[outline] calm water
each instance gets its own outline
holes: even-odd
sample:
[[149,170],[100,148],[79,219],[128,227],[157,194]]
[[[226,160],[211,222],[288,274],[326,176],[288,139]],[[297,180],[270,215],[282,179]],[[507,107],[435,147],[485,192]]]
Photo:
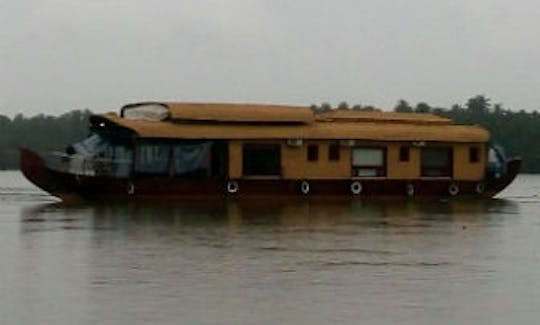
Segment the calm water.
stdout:
[[289,201],[247,202],[184,202],[153,204],[84,204],[64,206],[26,182],[18,172],[0,172],[0,324],[129,324],[139,323],[228,324],[318,324],[339,323],[360,324],[534,324],[540,316],[540,176],[522,175],[499,199],[483,202],[385,202],[337,201],[321,202]]

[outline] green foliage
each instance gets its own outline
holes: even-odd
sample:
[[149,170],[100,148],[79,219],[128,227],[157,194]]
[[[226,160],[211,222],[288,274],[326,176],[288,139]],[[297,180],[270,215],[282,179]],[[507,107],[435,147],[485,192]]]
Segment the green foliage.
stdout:
[[311,105],[311,109],[314,113],[318,114],[328,112],[332,110],[332,108],[330,104],[325,102],[326,103],[322,103],[319,107],[315,104],[313,104]]
[[406,100],[400,99],[398,103],[394,109],[397,112],[412,112],[413,110],[412,108]]
[[341,110],[364,111],[381,111],[381,110],[370,105],[364,106],[360,105],[362,104],[357,104],[350,106],[347,102],[343,101],[336,107],[338,108],[333,108],[330,104],[325,102],[318,106],[315,104],[311,104],[310,108],[315,114],[319,114],[329,112],[335,110]]
[[427,103],[421,102],[419,103],[418,103],[414,111],[420,113],[427,113],[431,112],[431,108]]
[[88,135],[88,119],[92,112],[85,110],[83,111],[75,110],[57,117],[47,116],[42,114],[28,118],[20,114],[16,115],[13,119],[0,115],[0,169],[14,169],[18,168],[18,159],[19,157],[18,148],[23,147],[28,147],[40,151],[61,150],[69,144],[79,141]]
[[349,109],[349,106],[347,102],[344,101],[339,104],[337,109],[344,110],[345,110]]

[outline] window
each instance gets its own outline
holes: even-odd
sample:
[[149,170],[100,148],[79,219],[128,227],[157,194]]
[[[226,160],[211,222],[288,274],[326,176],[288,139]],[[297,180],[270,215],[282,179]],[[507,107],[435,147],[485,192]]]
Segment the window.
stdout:
[[333,142],[329,144],[328,151],[328,159],[331,161],[338,161],[340,158],[340,148],[338,143],[337,142]]
[[279,144],[245,144],[243,147],[243,175],[250,176],[262,176],[281,175],[281,148]]
[[424,148],[421,152],[421,175],[425,177],[451,177],[453,173],[453,152],[451,148]]
[[210,167],[212,144],[211,142],[206,142],[198,143],[194,142],[192,143],[178,143],[173,146],[172,151],[172,160],[171,164],[174,171],[174,175],[189,178],[204,178],[208,176],[210,172]]
[[353,176],[368,177],[382,177],[386,176],[386,148],[361,147],[353,148],[352,166],[353,172]]
[[168,165],[169,161],[170,149],[169,145],[165,144],[159,144],[140,144],[137,148],[137,156],[136,171],[143,173],[154,174],[168,174]]
[[318,159],[318,146],[316,145],[308,145],[307,150],[307,160],[310,161],[317,161]]
[[410,159],[410,148],[406,146],[401,146],[399,152],[399,161],[402,162],[408,162]]
[[472,163],[478,163],[480,160],[479,148],[477,147],[470,147],[469,150],[469,162]]
[[115,156],[114,160],[115,168],[115,177],[128,177],[131,171],[132,162],[133,158],[133,152],[131,148],[122,146],[115,146]]

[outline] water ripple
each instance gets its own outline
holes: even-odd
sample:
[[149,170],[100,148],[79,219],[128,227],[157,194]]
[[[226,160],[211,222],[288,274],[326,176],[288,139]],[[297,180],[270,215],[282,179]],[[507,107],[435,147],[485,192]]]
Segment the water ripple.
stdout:
[[33,202],[54,201],[58,200],[46,193],[35,188],[9,187],[5,187],[0,187],[0,201],[9,201],[26,202],[24,201]]
[[320,266],[325,267],[356,266],[354,265],[371,266],[392,266],[415,267],[435,267],[453,265],[449,262],[411,262],[383,261],[379,262],[365,261],[333,261],[331,262],[325,262],[319,263]]
[[393,251],[383,250],[366,249],[358,248],[311,248],[307,249],[297,248],[293,248],[277,246],[263,246],[261,247],[257,247],[257,249],[266,251],[285,252],[295,252],[318,253],[326,253],[330,254],[349,253],[362,254],[385,255],[402,255],[403,253]]

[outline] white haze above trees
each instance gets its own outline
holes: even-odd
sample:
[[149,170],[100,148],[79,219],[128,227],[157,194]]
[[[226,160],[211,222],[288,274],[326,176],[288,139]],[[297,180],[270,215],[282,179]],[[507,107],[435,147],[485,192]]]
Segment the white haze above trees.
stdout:
[[20,112],[28,116],[40,113],[59,115],[71,110],[88,108],[97,112],[113,110],[128,102],[147,100],[258,102],[306,105],[327,101],[336,107],[342,100],[391,109],[401,97],[415,103],[423,101],[435,107],[449,107],[477,94],[485,94],[515,111],[522,109],[529,111],[540,108],[540,77],[539,70],[540,44],[537,34],[540,29],[540,2],[535,0],[508,1],[498,0],[461,0],[441,1],[407,0],[384,1],[346,0],[331,1],[323,0],[188,0],[184,1],[116,0],[103,1],[63,0],[20,1],[0,0],[0,113],[11,117]]

